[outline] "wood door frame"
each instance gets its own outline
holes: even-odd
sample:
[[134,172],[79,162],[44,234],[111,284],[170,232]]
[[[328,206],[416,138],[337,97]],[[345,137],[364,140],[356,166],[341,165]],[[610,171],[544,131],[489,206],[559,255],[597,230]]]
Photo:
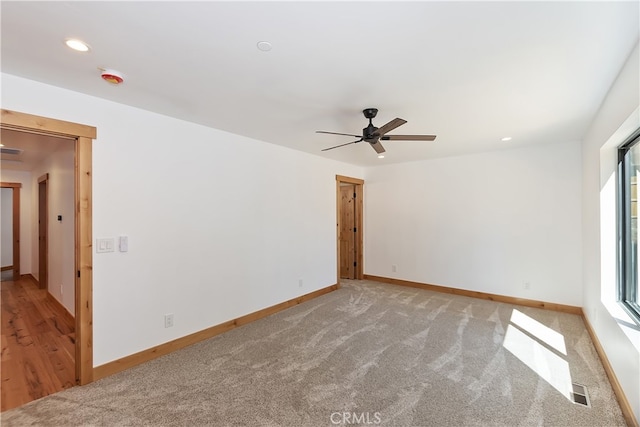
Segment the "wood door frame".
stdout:
[[97,132],[95,127],[3,109],[0,112],[0,128],[38,134],[70,138],[75,139],[75,163],[74,167],[75,181],[75,268],[76,272],[75,287],[75,332],[76,336],[75,355],[76,379],[78,384],[83,385],[93,381],[93,348],[92,245],[92,143],[96,136]]
[[355,222],[358,232],[355,241],[356,261],[355,276],[357,280],[363,280],[363,237],[364,233],[363,222],[363,194],[364,180],[340,175],[336,175],[336,203],[337,225],[336,234],[337,256],[337,276],[336,283],[340,284],[340,234],[341,206],[340,183],[355,184],[355,192],[356,196],[355,207]]
[[[48,232],[49,228],[48,223],[48,217],[49,211],[48,206],[49,202],[48,185],[49,174],[46,173],[38,178],[38,220],[41,221],[41,210],[44,209],[44,224],[45,236],[44,251],[39,250],[40,248],[40,240],[38,242],[38,266],[39,264],[38,272],[38,276],[39,287],[49,290],[48,285],[48,272],[49,260],[48,243],[49,239]],[[40,185],[44,184],[44,193],[45,205],[43,208],[40,204]],[[45,260],[44,261],[45,267],[44,272],[42,268],[41,268],[43,264],[41,258],[42,254],[43,251]],[[38,237],[40,238],[40,222],[38,225]]]
[[16,281],[20,278],[20,189],[23,185],[20,183],[0,182],[1,188],[12,188],[12,233],[13,249],[12,260],[13,280]]

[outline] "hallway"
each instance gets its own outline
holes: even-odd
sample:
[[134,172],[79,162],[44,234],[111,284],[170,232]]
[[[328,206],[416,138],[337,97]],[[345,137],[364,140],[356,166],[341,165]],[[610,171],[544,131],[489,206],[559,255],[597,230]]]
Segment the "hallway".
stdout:
[[18,281],[1,281],[1,411],[17,407],[29,402],[71,387],[75,386],[75,321],[70,314],[29,276],[24,276]]

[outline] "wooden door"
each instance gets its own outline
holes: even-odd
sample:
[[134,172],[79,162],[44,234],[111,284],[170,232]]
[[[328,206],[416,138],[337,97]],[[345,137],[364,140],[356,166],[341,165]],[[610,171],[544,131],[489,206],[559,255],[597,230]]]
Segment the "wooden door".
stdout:
[[38,193],[38,226],[39,254],[39,284],[40,288],[48,289],[48,231],[47,186],[47,175],[39,178]]
[[354,184],[341,184],[340,189],[340,228],[339,233],[340,255],[340,278],[352,279],[356,279],[356,266],[355,239],[356,227],[355,202],[356,196]]

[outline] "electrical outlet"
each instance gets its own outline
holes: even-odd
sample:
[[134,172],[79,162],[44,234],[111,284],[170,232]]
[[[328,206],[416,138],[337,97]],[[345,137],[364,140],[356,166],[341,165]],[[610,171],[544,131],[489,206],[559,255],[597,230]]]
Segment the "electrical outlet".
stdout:
[[62,297],[63,293],[63,286],[64,285],[60,284],[60,294]]
[[529,282],[524,282],[524,288],[525,290],[529,290],[531,287],[531,283]]
[[391,267],[391,271],[393,272],[397,272],[397,265],[393,264]]
[[169,328],[174,326],[174,315],[172,314],[167,314],[164,316],[165,328]]
[[303,287],[304,281],[303,283],[303,279],[299,279],[298,283],[299,287]]

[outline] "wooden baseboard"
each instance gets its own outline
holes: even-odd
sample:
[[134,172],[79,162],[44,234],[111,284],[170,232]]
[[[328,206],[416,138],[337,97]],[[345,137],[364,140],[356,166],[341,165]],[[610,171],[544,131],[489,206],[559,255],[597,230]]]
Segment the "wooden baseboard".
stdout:
[[5,271],[13,270],[13,265],[9,265],[11,266],[4,266],[0,268],[0,271],[4,272]]
[[238,327],[252,322],[323,295],[329,293],[338,289],[338,285],[335,284],[324,288],[249,314],[223,323],[174,340],[142,351],[108,363],[98,366],[93,369],[93,380],[95,381],[138,365],[207,339],[214,337]]
[[[75,318],[61,302],[59,301],[47,290],[47,297],[50,302],[55,305],[67,316],[71,323],[75,323]],[[31,273],[21,274],[21,279],[25,279],[30,281],[39,287],[39,281]]]
[[64,313],[64,315],[71,324],[75,324],[75,318],[59,300],[57,300],[47,289],[47,296],[51,303],[56,306]]
[[582,308],[574,306],[546,302],[507,296],[467,290],[410,281],[370,275],[364,275],[365,279],[391,284],[428,290],[438,292],[489,300],[523,306],[539,308],[569,313],[571,314],[582,315]]
[[35,285],[39,287],[39,280],[34,277],[31,273],[26,273],[28,274],[23,274],[19,277],[21,277],[21,279],[26,279],[32,281]]
[[631,406],[625,395],[623,390],[598,338],[584,311],[583,310],[582,315],[584,323],[594,345],[596,351],[600,359],[621,409],[626,422],[629,427],[640,427],[638,421],[635,417]]

